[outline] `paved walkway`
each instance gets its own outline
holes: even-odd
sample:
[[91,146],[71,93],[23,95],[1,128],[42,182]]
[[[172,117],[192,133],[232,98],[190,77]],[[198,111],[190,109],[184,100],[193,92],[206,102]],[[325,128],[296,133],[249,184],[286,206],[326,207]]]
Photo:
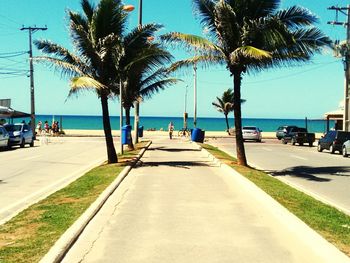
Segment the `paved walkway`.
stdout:
[[240,176],[229,174],[210,160],[205,152],[198,150],[196,145],[179,139],[171,140],[163,138],[155,140],[142,159],[142,165],[132,170],[115,193],[89,225],[62,262],[118,262],[122,263],[145,262],[184,262],[217,263],[248,262],[349,262],[348,258],[342,254],[287,212],[261,193],[255,195],[255,187],[247,187],[248,182],[242,183]]

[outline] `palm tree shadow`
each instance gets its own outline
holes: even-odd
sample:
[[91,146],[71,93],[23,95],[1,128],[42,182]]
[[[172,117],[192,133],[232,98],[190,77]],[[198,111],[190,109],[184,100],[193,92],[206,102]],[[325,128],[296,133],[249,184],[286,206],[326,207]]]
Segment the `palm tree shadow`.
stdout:
[[157,151],[155,150],[170,152],[199,152],[202,150],[198,149],[191,149],[175,148],[159,147],[155,147],[157,148],[151,148],[147,150],[150,151]]
[[193,167],[209,167],[211,166],[210,164],[212,163],[208,162],[209,163],[195,161],[191,162],[192,161],[173,161],[153,162],[145,162],[139,161],[136,166],[136,168],[143,167],[156,167],[165,166],[181,168],[186,169],[190,169]]
[[294,177],[303,178],[310,181],[321,182],[327,182],[332,180],[333,179],[320,177],[320,176],[324,175],[339,176],[350,176],[350,167],[344,166],[338,166],[320,167],[300,166],[296,166],[284,170],[278,171],[267,171],[273,176],[289,176]]

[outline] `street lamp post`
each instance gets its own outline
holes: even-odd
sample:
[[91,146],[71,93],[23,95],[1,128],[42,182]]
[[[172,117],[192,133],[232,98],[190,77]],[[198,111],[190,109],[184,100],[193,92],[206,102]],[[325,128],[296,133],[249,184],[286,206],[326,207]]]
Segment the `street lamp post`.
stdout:
[[[123,87],[121,77],[120,75],[119,85],[120,107],[120,151],[122,155],[123,153],[123,148],[122,135],[123,117]],[[122,7],[125,12],[131,12],[134,10],[134,6],[132,5],[126,5]]]
[[[135,144],[138,143],[138,135],[139,117],[139,109],[140,103],[137,99],[134,104],[134,123],[135,137],[134,135],[135,140]],[[140,29],[142,26],[142,0],[139,0],[139,18],[138,25]]]

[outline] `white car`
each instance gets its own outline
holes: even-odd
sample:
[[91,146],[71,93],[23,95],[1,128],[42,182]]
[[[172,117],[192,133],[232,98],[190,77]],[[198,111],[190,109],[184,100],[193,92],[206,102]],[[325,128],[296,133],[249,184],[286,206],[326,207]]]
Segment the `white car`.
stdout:
[[258,142],[261,142],[262,138],[262,132],[258,127],[254,126],[245,126],[242,128],[243,140],[254,140]]
[[30,126],[26,124],[20,123],[16,124],[5,124],[4,127],[7,131],[8,132],[10,137],[9,142],[11,146],[14,145],[18,145],[22,148],[27,144],[29,144],[31,148],[32,147],[34,146],[34,141],[33,132]]
[[6,129],[2,126],[0,126],[0,147],[8,147],[9,145],[9,135]]
[[348,157],[350,154],[350,140],[348,140],[345,142],[344,143],[342,147],[342,154],[344,157]]

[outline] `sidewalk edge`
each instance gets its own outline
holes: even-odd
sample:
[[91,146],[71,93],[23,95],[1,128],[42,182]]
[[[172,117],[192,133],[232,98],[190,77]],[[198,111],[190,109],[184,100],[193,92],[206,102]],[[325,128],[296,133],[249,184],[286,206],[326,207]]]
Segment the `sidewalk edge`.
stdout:
[[[114,192],[122,182],[129,173],[133,166],[134,165],[128,165],[130,166],[125,167],[119,175],[100,195],[80,217],[73,223],[55,243],[48,252],[38,263],[53,263],[60,262],[79,237],[89,223],[96,215],[109,198]],[[151,140],[140,152],[135,159],[134,164],[140,159],[148,148],[152,143]]]

